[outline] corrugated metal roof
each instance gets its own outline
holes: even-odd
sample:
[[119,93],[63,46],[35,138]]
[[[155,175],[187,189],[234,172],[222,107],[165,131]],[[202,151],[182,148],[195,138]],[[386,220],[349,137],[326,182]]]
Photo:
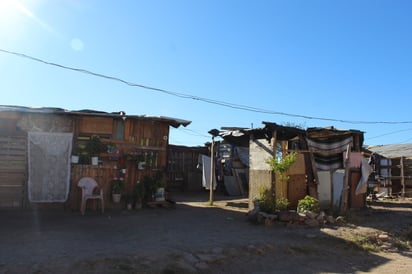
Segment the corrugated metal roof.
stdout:
[[372,146],[367,147],[368,150],[375,153],[385,157],[388,158],[393,158],[408,157],[408,158],[412,157],[412,144],[392,144],[388,145]]
[[85,109],[86,110],[68,110],[60,108],[48,107],[34,107],[18,106],[4,105],[0,105],[0,112],[13,112],[36,113],[51,113],[58,114],[81,115],[99,116],[116,117],[124,117],[133,119],[148,119],[161,121],[166,122],[170,125],[176,128],[182,125],[185,126],[190,125],[191,121],[175,118],[163,116],[157,116],[135,115],[127,115],[124,111],[114,112],[109,113],[109,112]]

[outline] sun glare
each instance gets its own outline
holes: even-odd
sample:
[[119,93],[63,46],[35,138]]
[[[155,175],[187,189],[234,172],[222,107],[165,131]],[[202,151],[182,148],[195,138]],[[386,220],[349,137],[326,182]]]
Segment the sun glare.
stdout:
[[20,24],[23,18],[28,18],[44,29],[52,33],[57,34],[50,26],[35,15],[28,7],[17,0],[0,0],[0,28],[6,30],[13,31],[15,27]]
[[7,23],[12,23],[12,22],[18,15],[18,11],[15,5],[14,1],[10,0],[1,0],[0,3],[0,21],[2,24]]

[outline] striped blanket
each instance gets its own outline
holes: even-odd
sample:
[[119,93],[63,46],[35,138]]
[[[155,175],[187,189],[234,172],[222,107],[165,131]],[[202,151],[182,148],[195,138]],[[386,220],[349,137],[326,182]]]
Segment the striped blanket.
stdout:
[[318,140],[306,138],[309,149],[313,151],[315,160],[316,166],[318,170],[334,170],[343,167],[343,152],[346,151],[348,144],[351,148],[353,144],[353,137],[347,137],[343,139],[323,140]]

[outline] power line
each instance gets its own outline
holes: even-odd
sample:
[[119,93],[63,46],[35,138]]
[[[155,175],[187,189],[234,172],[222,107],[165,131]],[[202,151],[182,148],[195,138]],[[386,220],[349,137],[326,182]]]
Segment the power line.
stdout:
[[5,50],[0,48],[0,52],[1,52],[17,56],[23,58],[64,69],[78,72],[110,80],[117,81],[132,87],[137,87],[170,95],[181,98],[194,100],[230,108],[235,109],[258,113],[277,115],[314,120],[318,120],[336,122],[354,124],[412,124],[412,121],[361,121],[337,119],[320,117],[311,116],[275,111],[244,105],[231,103],[193,95],[177,92],[135,83],[124,80],[120,78],[99,73],[80,68],[76,68],[63,65],[47,61],[21,53]]
[[187,128],[183,128],[180,127],[176,129],[180,131],[185,131],[186,134],[194,136],[198,136],[208,138],[210,138],[210,135],[206,135],[193,130]]
[[375,136],[367,138],[369,139],[373,139],[386,136],[389,135],[390,135],[402,132],[411,131],[412,129],[412,128],[408,128],[410,129],[406,129],[394,131],[390,132]]

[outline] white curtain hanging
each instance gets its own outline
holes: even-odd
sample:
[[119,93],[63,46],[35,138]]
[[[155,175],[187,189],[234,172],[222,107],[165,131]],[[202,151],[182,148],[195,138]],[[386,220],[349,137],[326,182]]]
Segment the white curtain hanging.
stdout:
[[72,133],[29,132],[28,135],[28,193],[30,202],[65,202],[68,197],[70,186],[70,159],[73,135]]

